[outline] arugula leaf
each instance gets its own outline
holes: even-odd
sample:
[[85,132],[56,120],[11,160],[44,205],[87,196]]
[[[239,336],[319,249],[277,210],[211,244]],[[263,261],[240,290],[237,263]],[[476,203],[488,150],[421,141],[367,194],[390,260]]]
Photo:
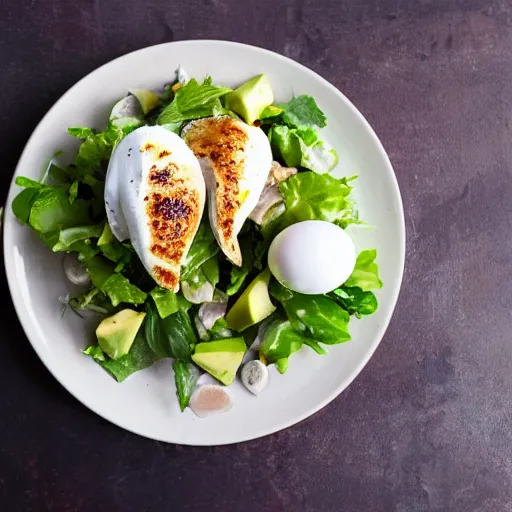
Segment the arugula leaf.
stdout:
[[152,297],[159,314],[161,318],[165,318],[179,310],[179,305],[178,300],[176,295],[173,291],[165,289],[160,287],[157,287],[150,291],[151,298]]
[[20,192],[14,199],[12,203],[12,210],[14,214],[18,219],[21,223],[27,224],[29,221],[30,214],[32,206],[36,199],[40,191],[36,188],[27,188]]
[[130,283],[130,281],[119,273],[114,273],[102,284],[101,289],[110,299],[114,307],[118,306],[121,303],[127,303],[137,305],[145,302],[147,294],[134,285]]
[[189,120],[196,119],[213,115],[214,108],[219,107],[215,100],[217,100],[232,90],[225,87],[218,87],[211,84],[211,80],[207,79],[200,85],[195,79],[191,79],[189,82],[178,89],[172,102],[162,110],[157,120],[158,125],[180,123]]
[[350,287],[342,286],[342,287],[334,290],[330,295],[351,315],[355,315],[358,319],[365,315],[371,315],[378,309],[378,301],[374,294],[370,291],[363,291],[357,287]]
[[145,338],[143,330],[140,328],[134,342],[128,354],[116,360],[108,359],[101,361],[95,360],[119,382],[123,381],[129,376],[134,373],[150,366],[160,359],[150,348]]
[[376,256],[376,249],[366,250],[359,253],[354,270],[350,276],[344,284],[345,287],[357,287],[364,291],[369,291],[373,289],[378,289],[382,288],[382,282],[379,277],[378,272],[378,266],[375,262]]
[[177,392],[181,411],[183,412],[188,405],[192,393],[194,389],[199,376],[199,373],[197,369],[192,363],[178,360],[173,362],[173,367]]
[[294,127],[303,128],[312,126],[325,127],[326,125],[326,118],[323,112],[318,107],[315,101],[311,96],[305,95],[301,95],[294,98],[289,102],[279,106],[283,111],[282,118],[284,122]]
[[305,295],[293,292],[291,297],[282,290],[283,286],[273,280],[270,287],[270,294],[280,301],[292,326],[298,331],[308,335],[316,341],[327,344],[337,344],[351,339],[348,329],[349,314],[332,299],[322,295]]
[[344,228],[349,224],[357,222],[357,214],[352,200],[349,196],[352,189],[347,183],[347,179],[336,179],[328,175],[320,175],[313,172],[301,172],[289,178],[280,184],[280,190],[285,200],[286,210],[284,214],[287,225],[306,220],[323,220],[335,223]]
[[90,219],[88,211],[88,202],[81,199],[75,201],[72,205],[69,203],[67,191],[63,188],[55,187],[46,187],[39,190],[30,210],[29,223],[34,229],[43,233],[47,233],[79,225],[90,224]]
[[306,337],[302,334],[293,328],[289,321],[276,320],[272,322],[266,331],[259,349],[259,354],[265,358],[266,362],[270,364],[275,363],[277,368],[280,373],[285,373],[288,368],[288,359],[290,355],[299,350],[306,341]]

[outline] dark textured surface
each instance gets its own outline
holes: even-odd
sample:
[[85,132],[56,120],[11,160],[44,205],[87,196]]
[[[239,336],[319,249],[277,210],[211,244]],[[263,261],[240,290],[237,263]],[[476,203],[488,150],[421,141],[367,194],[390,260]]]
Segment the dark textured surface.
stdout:
[[60,387],[36,357],[15,317],[2,276],[3,305],[1,312],[3,332],[0,348],[0,509],[6,511],[191,510],[403,512],[499,512],[512,510],[512,431],[510,425],[512,398],[512,291],[510,273],[512,262],[512,152],[510,148],[512,113],[512,2],[465,0],[335,0],[293,1],[189,0],[175,3],[167,0],[70,2],[63,0],[3,0],[0,10],[0,154],[3,200],[18,156],[37,121],[68,87],[94,68],[130,50],[175,39],[216,38],[247,42],[278,51],[316,70],[348,95],[373,125],[389,153],[402,189],[408,229],[407,267],[403,289],[394,318],[380,348],[359,377],[336,401],[312,418],[282,433],[237,446],[205,449],[172,446],[146,440],[123,431],[91,413]]

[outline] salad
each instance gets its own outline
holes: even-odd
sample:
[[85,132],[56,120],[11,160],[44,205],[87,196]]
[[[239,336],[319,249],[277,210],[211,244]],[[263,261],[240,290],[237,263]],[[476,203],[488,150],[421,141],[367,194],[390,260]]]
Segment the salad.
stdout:
[[119,382],[167,357],[174,371],[178,402],[182,411],[189,406],[200,416],[228,410],[232,405],[228,387],[239,375],[244,386],[257,396],[268,384],[268,366],[273,364],[282,375],[288,370],[291,355],[304,347],[325,357],[328,346],[350,341],[349,325],[351,318],[374,314],[378,305],[373,290],[381,287],[374,248],[357,253],[345,227],[361,223],[351,192],[356,177],[335,178],[330,172],[340,163],[336,150],[321,138],[320,129],[326,126],[326,117],[312,96],[302,95],[277,105],[267,76],[258,75],[234,90],[214,83],[210,77],[200,81],[188,78],[180,66],[175,80],[158,93],[134,88],[114,105],[104,131],[72,126],[67,132],[82,141],[71,165],[61,166],[53,158],[40,181],[18,176],[15,183],[24,189],[13,199],[12,208],[17,219],[31,228],[51,252],[64,253],[63,268],[69,280],[83,289],[80,294],[63,298],[65,314],[97,315],[96,341],[82,351]]

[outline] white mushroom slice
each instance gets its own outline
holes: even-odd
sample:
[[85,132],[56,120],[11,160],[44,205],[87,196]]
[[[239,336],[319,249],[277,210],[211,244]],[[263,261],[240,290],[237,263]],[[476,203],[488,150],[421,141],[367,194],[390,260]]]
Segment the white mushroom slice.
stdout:
[[279,183],[287,179],[291,176],[297,173],[297,169],[293,167],[282,167],[277,161],[273,161],[272,166],[263,191],[256,206],[249,216],[249,218],[259,225],[265,224],[275,217],[274,213],[278,212],[282,213],[282,211],[275,209],[270,217],[268,214],[273,208],[283,202],[283,197],[279,189]]
[[260,394],[267,386],[269,378],[268,369],[261,361],[257,360],[247,362],[242,368],[241,373],[241,378],[244,385],[249,391],[255,395]]
[[226,313],[227,307],[227,303],[203,303],[198,312],[198,318],[202,323],[204,327],[208,330],[212,329],[217,320],[224,317]]
[[75,254],[69,253],[64,256],[63,263],[63,268],[65,275],[70,282],[75,285],[85,286],[90,284],[90,279],[89,275],[85,266],[79,262]]
[[218,243],[225,255],[236,265],[241,266],[242,257],[237,236],[247,218],[256,205],[266,182],[272,163],[272,154],[268,138],[261,129],[227,116],[221,116],[196,120],[188,124],[183,131],[184,139],[199,160],[206,183],[209,199],[209,213],[210,223]]
[[232,408],[233,404],[231,397],[224,387],[214,384],[205,384],[207,385],[198,386],[190,398],[189,406],[196,415],[202,418],[226,412]]

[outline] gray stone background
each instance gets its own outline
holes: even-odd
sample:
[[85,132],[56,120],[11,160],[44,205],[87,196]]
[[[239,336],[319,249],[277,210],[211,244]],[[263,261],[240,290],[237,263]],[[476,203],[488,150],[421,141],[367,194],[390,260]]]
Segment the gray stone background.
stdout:
[[146,440],[123,431],[91,413],[60,387],[38,360],[17,322],[2,275],[0,370],[0,509],[4,511],[202,511],[499,512],[512,510],[512,438],[510,426],[512,398],[512,253],[512,144],[512,1],[499,0],[315,0],[296,1],[188,0],[121,0],[97,1],[2,0],[0,12],[0,154],[3,200],[22,147],[41,116],[71,85],[98,66],[122,54],[152,44],[181,39],[216,38],[245,42],[278,51],[314,69],[343,91],[370,121],[389,153],[401,187],[406,214],[408,241],[405,279],[396,312],[382,344],[360,376],[339,398],[312,418],[282,433],[241,445],[215,448],[179,447]]

